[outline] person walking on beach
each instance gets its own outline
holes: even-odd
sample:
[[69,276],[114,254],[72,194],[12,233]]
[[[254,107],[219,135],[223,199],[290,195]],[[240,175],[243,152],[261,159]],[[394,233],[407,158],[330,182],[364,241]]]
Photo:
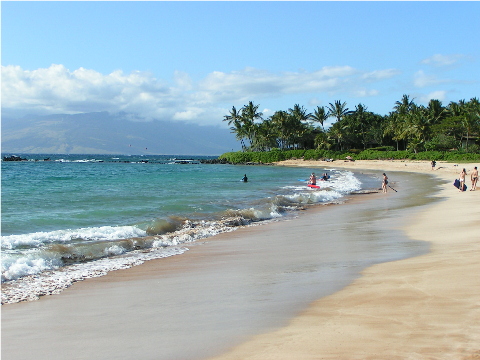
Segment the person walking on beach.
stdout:
[[472,188],[471,187],[470,191],[475,191],[477,182],[478,180],[478,171],[477,167],[474,167],[474,169],[471,174]]
[[436,162],[435,160],[432,160],[431,164],[432,170],[435,170]]
[[387,191],[388,178],[386,174],[384,173],[383,172],[382,188],[383,193],[386,193]]
[[460,181],[459,190],[461,192],[465,191],[464,190],[465,178],[467,173],[466,172],[465,167],[460,174],[459,181]]

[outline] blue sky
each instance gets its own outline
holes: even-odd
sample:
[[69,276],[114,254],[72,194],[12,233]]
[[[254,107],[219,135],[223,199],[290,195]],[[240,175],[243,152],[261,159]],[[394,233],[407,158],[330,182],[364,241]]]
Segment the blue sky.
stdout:
[[480,96],[479,2],[361,2],[272,1],[262,2],[166,2],[158,1],[136,2],[5,2],[1,3],[2,19],[2,110],[6,113],[76,113],[96,111],[124,111],[135,114],[139,119],[181,120],[203,124],[227,126],[221,120],[234,105],[238,108],[252,100],[267,117],[277,110],[286,110],[298,103],[310,111],[336,100],[345,101],[350,109],[361,103],[374,113],[387,114],[404,93],[410,95],[418,104],[425,104],[433,97],[445,103]]

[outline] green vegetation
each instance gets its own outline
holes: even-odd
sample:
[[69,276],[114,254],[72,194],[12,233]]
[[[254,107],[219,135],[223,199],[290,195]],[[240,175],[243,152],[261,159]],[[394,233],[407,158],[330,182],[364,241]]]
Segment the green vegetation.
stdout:
[[[355,110],[349,110],[346,103],[338,100],[325,107],[317,106],[313,113],[309,113],[304,107],[297,104],[285,111],[280,109],[267,119],[258,111],[259,105],[250,102],[239,110],[233,107],[229,114],[224,116],[223,121],[227,121],[231,130],[242,145],[242,152],[223,154],[220,158],[235,163],[257,162],[268,163],[293,158],[316,159],[344,159],[346,155],[356,159],[403,159],[459,161],[476,161],[480,159],[480,102],[476,97],[468,101],[462,100],[443,106],[440,100],[430,100],[428,106],[417,105],[407,95],[403,95],[402,99],[394,104],[393,111],[384,116],[368,111],[366,106],[362,104],[355,105]],[[327,130],[324,125],[330,117],[335,120]]]
[[426,160],[430,161],[434,159],[438,161],[460,162],[471,162],[480,161],[480,153],[467,153],[460,151],[433,151],[419,152],[415,153],[407,150],[395,151],[397,150],[387,151],[383,151],[367,149],[358,153],[352,151],[314,150],[274,150],[262,152],[247,151],[243,152],[231,152],[223,154],[218,158],[234,164],[253,163],[261,163],[266,164],[291,159],[320,160],[325,160],[329,159],[336,160],[344,160],[348,156],[358,160],[401,160],[405,159],[412,160]]

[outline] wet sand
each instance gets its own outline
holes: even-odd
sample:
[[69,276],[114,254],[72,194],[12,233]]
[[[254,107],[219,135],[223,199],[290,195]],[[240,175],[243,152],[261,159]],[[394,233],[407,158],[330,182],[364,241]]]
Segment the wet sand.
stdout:
[[[59,295],[46,297],[34,302],[2,306],[2,359],[34,358],[39,359],[201,359],[221,354],[219,359],[339,359],[476,358],[480,341],[479,224],[478,191],[459,194],[450,183],[456,175],[452,172],[439,170],[432,173],[450,181],[440,187],[439,195],[446,199],[427,206],[421,195],[425,180],[408,185],[409,174],[392,173],[390,177],[399,190],[398,194],[376,194],[365,200],[362,194],[348,204],[305,212],[297,219],[242,229],[216,237],[194,246],[184,255],[148,262],[140,266],[76,284]],[[388,162],[380,167],[356,162],[344,164],[355,168],[389,171]],[[318,242],[319,234],[334,238],[357,238],[349,243]],[[325,163],[299,161],[288,166],[325,167]],[[319,268],[318,254],[331,261],[327,268]],[[409,240],[398,227],[404,228],[410,239],[427,241],[432,245],[429,253],[425,242]],[[364,246],[370,246],[371,257],[365,260]],[[411,197],[404,195],[408,186],[413,186]],[[301,247],[290,240],[302,239]],[[409,206],[417,206],[412,217]],[[404,260],[397,259],[413,255],[421,255]],[[418,172],[429,172],[420,166]],[[451,214],[462,214],[461,219]]]
[[[280,330],[257,336],[215,359],[429,359],[480,359],[480,190],[461,193],[451,185],[463,167],[469,172],[478,164],[456,164],[437,163],[437,170],[432,171],[429,162],[377,161],[357,161],[353,162],[334,162],[329,166],[341,168],[385,170],[392,180],[396,174],[389,171],[400,170],[423,173],[430,173],[446,181],[439,194],[445,200],[431,206],[411,217],[408,225],[404,226],[407,235],[412,239],[428,241],[431,245],[431,251],[425,255],[408,259],[375,265],[362,272],[362,276],[343,290],[315,302],[305,311]],[[325,166],[323,162],[299,161],[289,161],[282,164],[292,166]]]

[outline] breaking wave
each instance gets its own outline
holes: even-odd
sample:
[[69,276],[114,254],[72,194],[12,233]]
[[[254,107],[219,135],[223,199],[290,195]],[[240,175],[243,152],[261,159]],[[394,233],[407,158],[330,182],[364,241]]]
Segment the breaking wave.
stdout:
[[320,189],[310,189],[303,184],[282,187],[277,194],[253,202],[250,207],[239,209],[230,209],[206,216],[211,219],[197,220],[174,216],[163,219],[155,219],[149,223],[129,226],[106,226],[15,235],[3,236],[1,240],[2,256],[1,276],[2,286],[2,304],[35,299],[42,295],[58,293],[75,282],[88,278],[104,275],[110,271],[132,267],[149,260],[181,254],[188,250],[187,244],[222,233],[233,231],[239,227],[265,221],[275,220],[311,205],[338,202],[347,194],[360,189],[362,184],[350,171],[338,171],[328,182],[319,182]]

